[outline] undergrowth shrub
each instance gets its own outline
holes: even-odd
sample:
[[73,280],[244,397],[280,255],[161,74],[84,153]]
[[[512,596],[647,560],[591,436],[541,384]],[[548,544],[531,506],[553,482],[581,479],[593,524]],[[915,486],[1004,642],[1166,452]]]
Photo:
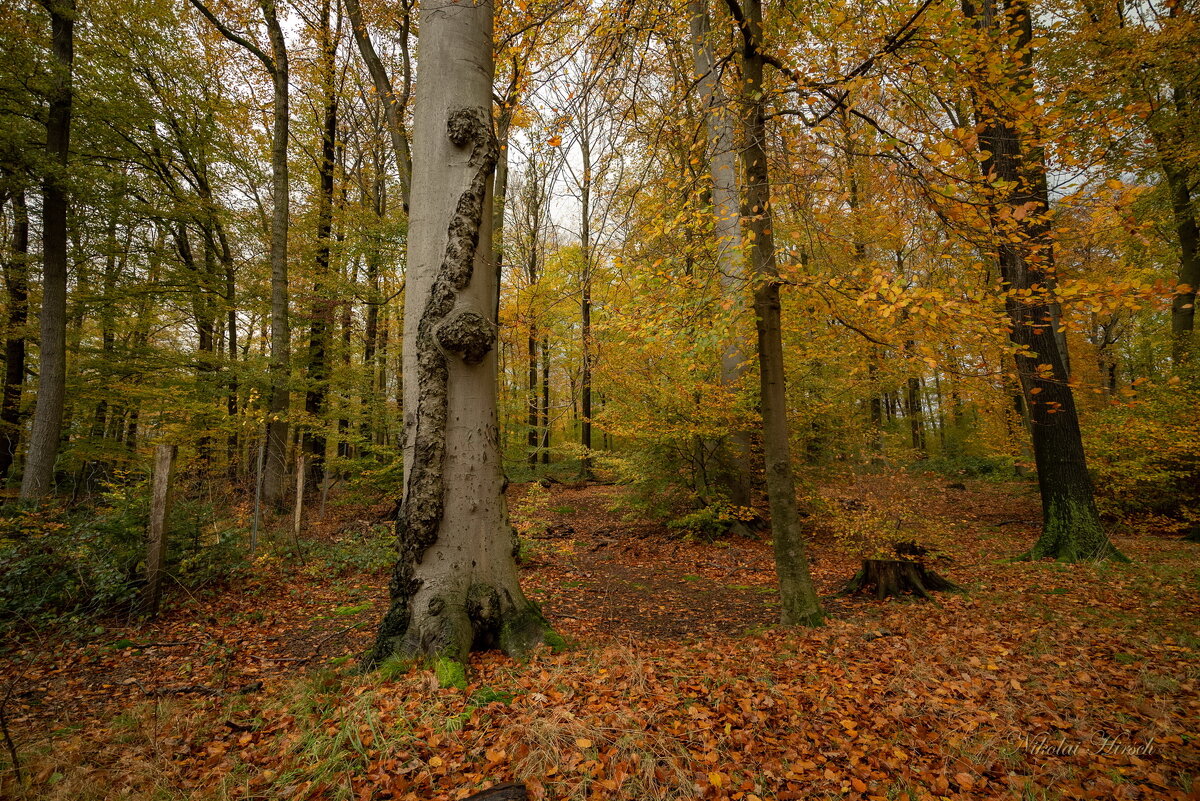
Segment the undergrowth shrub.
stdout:
[[597,464],[611,474],[625,488],[612,510],[630,518],[650,520],[664,523],[673,530],[711,540],[727,534],[734,522],[755,520],[757,516],[753,509],[732,505],[711,479],[707,482],[698,478],[695,454],[689,449],[659,443],[645,449],[616,456],[611,454],[597,460]]
[[[13,503],[0,508],[0,631],[20,627],[39,628],[65,618],[96,615],[130,608],[144,581],[145,539],[149,513],[149,481],[146,475],[117,477],[121,484],[113,483],[87,504],[69,508],[59,505],[43,505],[35,508]],[[195,589],[206,584],[222,583],[238,575],[245,565],[241,530],[222,525],[210,503],[177,497],[168,524],[167,580]]]
[[338,503],[348,505],[365,505],[376,502],[383,498],[399,498],[403,491],[403,457],[398,449],[385,451],[381,458],[370,452],[362,453],[353,457],[338,456],[329,460],[327,468],[331,476],[340,477],[335,480],[342,484],[342,491],[338,493]]
[[1086,429],[1089,463],[1093,473],[1098,503],[1103,513],[1116,519],[1154,514],[1178,524],[1193,524],[1200,520],[1200,413],[1200,382],[1193,381],[1142,389],[1133,400],[1114,403],[1102,410]]
[[930,457],[913,466],[922,471],[933,471],[951,477],[1000,479],[1007,480],[1013,477],[1013,461],[1009,458],[1000,456],[964,453],[946,453]]
[[304,546],[313,560],[310,571],[318,575],[330,572],[335,575],[351,572],[376,572],[394,567],[398,553],[398,546],[395,525],[388,523],[380,523],[372,526],[361,534],[341,536],[333,540],[321,540],[306,542]]

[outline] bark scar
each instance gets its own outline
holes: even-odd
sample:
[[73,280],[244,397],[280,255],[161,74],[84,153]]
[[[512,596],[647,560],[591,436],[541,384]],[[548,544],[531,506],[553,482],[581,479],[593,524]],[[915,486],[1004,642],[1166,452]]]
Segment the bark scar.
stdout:
[[458,294],[467,288],[472,278],[489,181],[498,157],[498,146],[492,127],[490,109],[479,107],[452,108],[447,121],[447,136],[457,148],[472,148],[468,164],[473,170],[468,187],[460,194],[449,224],[445,249],[421,316],[416,337],[418,403],[415,411],[414,454],[407,489],[398,516],[397,528],[400,552],[389,586],[393,604],[381,629],[375,655],[377,661],[387,657],[407,630],[411,618],[410,601],[421,584],[414,571],[428,549],[437,541],[444,505],[445,428],[447,421],[448,353],[459,356],[467,364],[479,364],[489,352],[496,338],[495,327],[481,315],[466,308],[455,312]]

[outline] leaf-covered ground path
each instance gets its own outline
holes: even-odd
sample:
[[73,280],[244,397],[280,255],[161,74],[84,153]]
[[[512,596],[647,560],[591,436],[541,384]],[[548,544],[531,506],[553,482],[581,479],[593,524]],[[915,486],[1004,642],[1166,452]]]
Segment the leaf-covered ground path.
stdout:
[[[179,599],[156,624],[105,622],[103,630],[29,640],[4,658],[5,683],[14,686],[6,713],[26,769],[25,787],[4,773],[0,795],[21,798],[443,799],[460,797],[491,783],[520,778],[545,799],[1055,798],[1200,799],[1199,588],[1196,546],[1151,534],[1115,538],[1132,566],[1070,566],[1007,562],[1030,543],[1037,527],[1034,498],[1011,485],[978,482],[961,491],[936,480],[888,478],[912,482],[906,489],[951,544],[941,570],[970,593],[943,597],[939,605],[830,598],[831,624],[812,631],[771,628],[777,603],[768,543],[738,538],[713,545],[681,541],[658,527],[623,520],[611,511],[614,487],[553,488],[549,537],[537,540],[524,571],[525,585],[576,648],[519,665],[492,653],[473,657],[469,687],[440,689],[430,672],[357,676],[348,657],[363,649],[385,602],[383,575],[348,571],[332,577],[320,564],[264,563],[254,581],[196,600]],[[829,596],[852,574],[855,562],[819,535],[812,554],[818,587]],[[314,535],[353,537],[356,526],[333,520]]]

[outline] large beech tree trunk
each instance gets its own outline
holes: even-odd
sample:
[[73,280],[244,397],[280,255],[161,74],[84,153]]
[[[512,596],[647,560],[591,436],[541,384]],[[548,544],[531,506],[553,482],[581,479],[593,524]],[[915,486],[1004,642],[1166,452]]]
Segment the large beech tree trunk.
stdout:
[[498,147],[492,127],[492,4],[486,0],[475,3],[432,0],[422,4],[418,63],[424,79],[417,81],[412,212],[404,322],[404,434],[405,485],[397,522],[400,551],[390,584],[391,606],[381,624],[370,660],[374,664],[392,656],[464,659],[471,648],[497,647],[517,656],[553,636],[538,608],[521,593],[513,553],[513,538],[504,500],[496,413],[496,329],[490,318],[495,276],[490,260],[491,187]]
[[[824,617],[810,573],[798,509],[790,451],[781,327],[780,286],[773,239],[773,214],[770,203],[770,178],[767,164],[763,74],[764,62],[761,50],[762,9],[760,0],[744,2],[745,16],[737,20],[744,39],[742,54],[743,84],[742,107],[745,144],[741,155],[745,181],[744,219],[750,233],[746,247],[755,287],[753,303],[756,319],[767,490],[776,565],[781,591],[781,622],[786,625],[820,625]],[[736,3],[729,2],[734,15],[742,13]]]
[[[744,308],[745,272],[743,265],[733,123],[721,88],[712,46],[707,0],[692,0],[689,4],[694,65],[699,93],[704,106],[707,160],[712,181],[712,198],[713,232],[717,252],[716,265],[723,297],[732,302],[735,320]],[[750,506],[752,456],[749,431],[734,431],[718,452],[720,479],[732,505]],[[746,371],[743,343],[736,333],[731,333],[722,351],[720,376],[722,384],[732,389],[738,385]]]
[[68,241],[67,222],[68,206],[66,182],[73,102],[72,76],[74,55],[75,0],[45,0],[44,5],[51,17],[53,65],[46,129],[46,172],[43,182],[43,266],[42,305],[40,313],[39,376],[37,399],[20,493],[21,500],[38,499],[51,491],[63,424],[66,366],[66,314]]
[[[1011,101],[980,88],[974,94],[982,175],[992,184],[991,217],[997,240],[998,258],[1023,398],[1027,406],[1043,510],[1043,532],[1028,555],[1032,559],[1051,557],[1068,562],[1125,558],[1111,543],[1101,525],[1087,469],[1078,416],[1059,335],[1057,305],[1054,296],[1053,253],[1045,162],[1042,152],[1024,142],[1016,120],[1011,117]],[[1014,95],[1030,93],[1032,27],[1028,7],[1020,0],[1005,5],[1002,15],[963,0],[964,15],[979,29],[981,52],[989,59],[999,46],[994,38],[1018,33],[1009,56],[1015,72],[1009,88]],[[984,60],[977,69],[988,69]]]

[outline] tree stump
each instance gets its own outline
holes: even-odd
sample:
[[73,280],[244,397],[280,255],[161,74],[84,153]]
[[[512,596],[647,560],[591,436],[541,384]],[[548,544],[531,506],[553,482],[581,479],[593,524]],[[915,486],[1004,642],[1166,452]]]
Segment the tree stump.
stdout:
[[958,591],[959,587],[925,566],[922,562],[905,559],[864,559],[862,567],[844,588],[843,594],[871,594],[877,599],[908,594],[927,600],[933,600],[932,591]]

